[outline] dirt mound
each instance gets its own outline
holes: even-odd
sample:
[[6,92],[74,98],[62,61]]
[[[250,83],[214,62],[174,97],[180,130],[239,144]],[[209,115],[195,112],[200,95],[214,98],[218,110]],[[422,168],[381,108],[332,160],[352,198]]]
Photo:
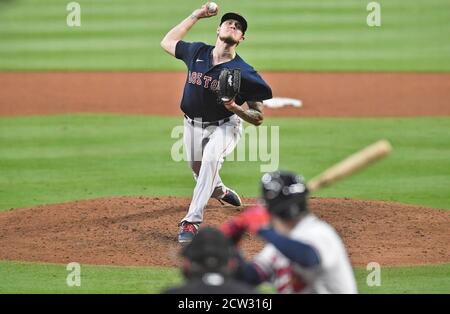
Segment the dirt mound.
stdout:
[[[0,214],[0,259],[62,263],[75,262],[93,264],[118,265],[144,265],[173,266],[178,264],[179,260],[177,256],[179,246],[175,240],[178,228],[177,223],[184,215],[190,199],[171,197],[119,197],[89,200],[14,210]],[[316,214],[333,225],[343,238],[354,265],[365,265],[372,260],[384,265],[407,265],[450,262],[450,211],[439,210],[393,203],[374,201],[360,201],[348,199],[330,199],[316,198],[311,200],[311,206]],[[216,226],[231,216],[237,214],[240,209],[220,205],[217,201],[211,200],[205,215],[206,224]],[[262,248],[263,243],[248,235],[243,244],[244,251],[251,256]],[[246,203],[253,203],[255,199],[245,199]]]

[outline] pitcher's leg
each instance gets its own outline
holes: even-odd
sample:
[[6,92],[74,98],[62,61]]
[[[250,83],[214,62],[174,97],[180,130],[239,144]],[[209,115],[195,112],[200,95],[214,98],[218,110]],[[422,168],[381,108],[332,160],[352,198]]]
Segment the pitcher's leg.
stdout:
[[[219,175],[219,180],[217,185],[211,197],[218,199],[221,203],[225,202],[231,205],[236,206],[241,206],[242,202],[238,194],[233,190],[227,187],[222,181]],[[235,144],[233,148],[230,152],[227,152],[227,155],[233,151],[240,139],[242,134],[242,121],[236,116],[231,118],[231,122],[225,125],[226,130],[235,140]]]
[[[183,139],[186,156],[189,166],[191,169],[195,180],[197,181],[201,165],[201,161],[203,150],[203,143],[204,129],[191,125],[185,118],[184,123],[184,130]],[[191,219],[196,219],[195,217],[202,216],[198,214],[192,213],[188,215],[181,220],[181,224],[183,221],[192,222],[196,222]]]
[[193,172],[198,174],[198,171],[195,169],[199,169],[201,163],[202,153],[202,144],[201,137],[203,136],[202,129],[195,127],[191,124],[190,125],[185,118],[184,123],[184,127],[183,140],[185,152],[186,157],[189,165]]
[[[225,156],[229,154],[234,150],[240,139],[242,135],[242,120],[236,116],[232,116],[230,122],[221,126],[220,128],[225,131],[227,138],[233,138],[235,142],[230,150],[226,152]],[[228,191],[235,193],[236,197],[234,197],[233,205],[240,206],[240,199],[236,192],[230,189],[223,183],[221,178],[219,174],[217,174],[218,178],[217,179],[217,184],[211,196],[212,198],[221,199],[225,196]]]
[[[197,160],[193,157],[203,155],[203,150],[206,145],[209,141],[209,138],[204,139],[201,141],[201,146],[194,142],[195,135],[198,137],[200,134],[194,134],[194,128],[191,124],[185,127],[184,140],[185,151],[189,152],[188,157],[188,162],[192,172],[195,181],[197,181],[199,174],[201,166],[201,160]],[[219,176],[218,183],[213,192],[211,196],[213,198],[221,198],[225,194],[226,188]]]
[[226,128],[217,127],[217,128],[211,135],[209,141],[204,148],[202,161],[198,177],[196,186],[194,190],[193,196],[188,213],[183,220],[191,222],[202,222],[204,208],[216,187],[222,185],[221,180],[219,175],[219,171],[226,155],[233,151],[237,143],[237,139],[235,132],[226,132]]
[[[219,199],[220,198],[225,194],[226,188],[219,176],[217,185],[214,190],[211,196],[211,198],[215,198]],[[201,162],[199,161],[193,161],[195,162],[190,162],[190,166],[192,170],[193,176],[195,181],[197,181],[199,174],[201,166]]]
[[226,187],[222,181],[219,174],[218,174],[217,183],[215,187],[211,196],[211,198],[214,198],[219,199],[224,196],[226,191]]
[[[194,146],[194,138],[197,138],[201,135],[197,134],[194,134],[194,128],[190,123],[187,127],[185,124],[184,143],[186,152],[189,152],[188,157],[188,162],[192,172],[195,181],[197,181],[199,174],[201,166],[201,160],[195,159],[194,156],[202,156],[204,148],[209,141],[209,138],[204,138],[201,142],[201,148],[198,144]],[[219,199],[226,194],[226,188],[219,175],[218,182],[211,196],[211,198]],[[204,136],[209,134],[203,134]]]

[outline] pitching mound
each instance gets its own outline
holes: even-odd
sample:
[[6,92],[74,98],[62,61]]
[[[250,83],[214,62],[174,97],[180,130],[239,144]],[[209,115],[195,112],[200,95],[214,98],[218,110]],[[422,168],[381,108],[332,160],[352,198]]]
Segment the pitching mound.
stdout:
[[[170,197],[121,197],[119,198],[104,198],[14,210],[0,214],[0,259],[62,263],[75,262],[91,264],[118,265],[131,265],[174,266],[179,264],[178,252],[180,247],[175,240],[178,229],[177,224],[184,215],[190,199]],[[326,199],[319,198],[311,200],[311,206],[315,213],[333,225],[343,238],[354,265],[365,265],[372,260],[384,265],[406,265],[450,262],[450,211],[446,211],[386,202],[362,201],[347,199]],[[206,224],[217,226],[229,217],[238,213],[239,209],[220,205],[216,200],[211,200],[206,212]],[[247,255],[253,255],[262,248],[263,243],[248,234],[242,246]],[[246,203],[253,203],[255,199],[246,199]]]

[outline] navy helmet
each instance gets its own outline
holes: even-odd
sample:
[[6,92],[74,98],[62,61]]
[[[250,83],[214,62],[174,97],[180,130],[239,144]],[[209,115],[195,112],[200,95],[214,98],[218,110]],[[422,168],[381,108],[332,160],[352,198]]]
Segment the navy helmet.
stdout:
[[264,174],[261,180],[263,199],[270,214],[284,220],[289,220],[297,217],[308,210],[307,199],[309,192],[302,176],[300,176],[292,172],[284,171],[276,171],[274,172]]
[[194,269],[190,270],[198,274],[212,272],[225,273],[229,260],[234,257],[234,248],[230,240],[218,229],[210,227],[205,227],[200,229],[198,233],[190,243],[182,249],[181,253],[183,257],[187,258],[192,264]]

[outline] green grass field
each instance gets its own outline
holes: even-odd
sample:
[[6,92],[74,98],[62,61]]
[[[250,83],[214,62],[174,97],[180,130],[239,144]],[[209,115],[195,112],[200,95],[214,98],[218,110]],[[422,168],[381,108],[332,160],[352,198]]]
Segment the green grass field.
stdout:
[[[0,277],[3,281],[0,285],[0,293],[158,293],[169,287],[180,284],[182,280],[181,274],[177,269],[157,267],[122,267],[102,266],[80,265],[80,286],[67,286],[67,279],[71,272],[66,269],[66,265],[50,264],[42,264],[0,261]],[[368,294],[377,293],[449,293],[448,275],[450,268],[450,264],[437,265],[414,267],[387,267],[381,269],[381,279],[380,286],[368,286],[366,282],[370,272],[363,268],[354,268],[359,292]],[[274,291],[268,286],[262,286],[259,290],[263,293],[271,293]]]
[[[450,2],[445,0],[412,0],[407,2],[400,0],[378,1],[381,5],[381,27],[369,27],[366,22],[368,1],[352,0],[317,1],[311,0],[254,0],[237,1],[218,1],[222,11],[238,11],[248,17],[249,25],[247,40],[239,48],[239,53],[259,70],[360,71],[450,71]],[[99,0],[95,1],[79,0],[81,7],[81,27],[68,27],[66,23],[66,6],[69,1],[51,0],[0,1],[0,70],[183,70],[183,65],[160,51],[159,42],[168,30],[192,12],[193,8],[201,5],[203,1],[172,0],[170,5],[160,0]],[[215,40],[215,30],[219,17],[200,21],[185,39],[192,41],[203,41],[213,44]]]
[[[181,118],[107,115],[62,115],[64,116],[0,118],[0,200],[0,210],[19,207],[112,195],[169,195],[190,196],[194,185],[187,162],[175,162],[170,158],[171,147],[177,140],[170,137],[172,128],[182,122]],[[265,125],[279,128],[280,139],[279,168],[299,170],[308,179],[355,151],[381,138],[389,139],[395,148],[393,154],[379,164],[336,185],[320,192],[319,196],[388,200],[448,209],[450,205],[450,148],[450,117],[434,117],[436,118],[369,119],[267,119]],[[246,196],[256,196],[258,192],[258,181],[261,175],[259,166],[268,162],[230,161],[224,164],[222,175],[225,182]]]

